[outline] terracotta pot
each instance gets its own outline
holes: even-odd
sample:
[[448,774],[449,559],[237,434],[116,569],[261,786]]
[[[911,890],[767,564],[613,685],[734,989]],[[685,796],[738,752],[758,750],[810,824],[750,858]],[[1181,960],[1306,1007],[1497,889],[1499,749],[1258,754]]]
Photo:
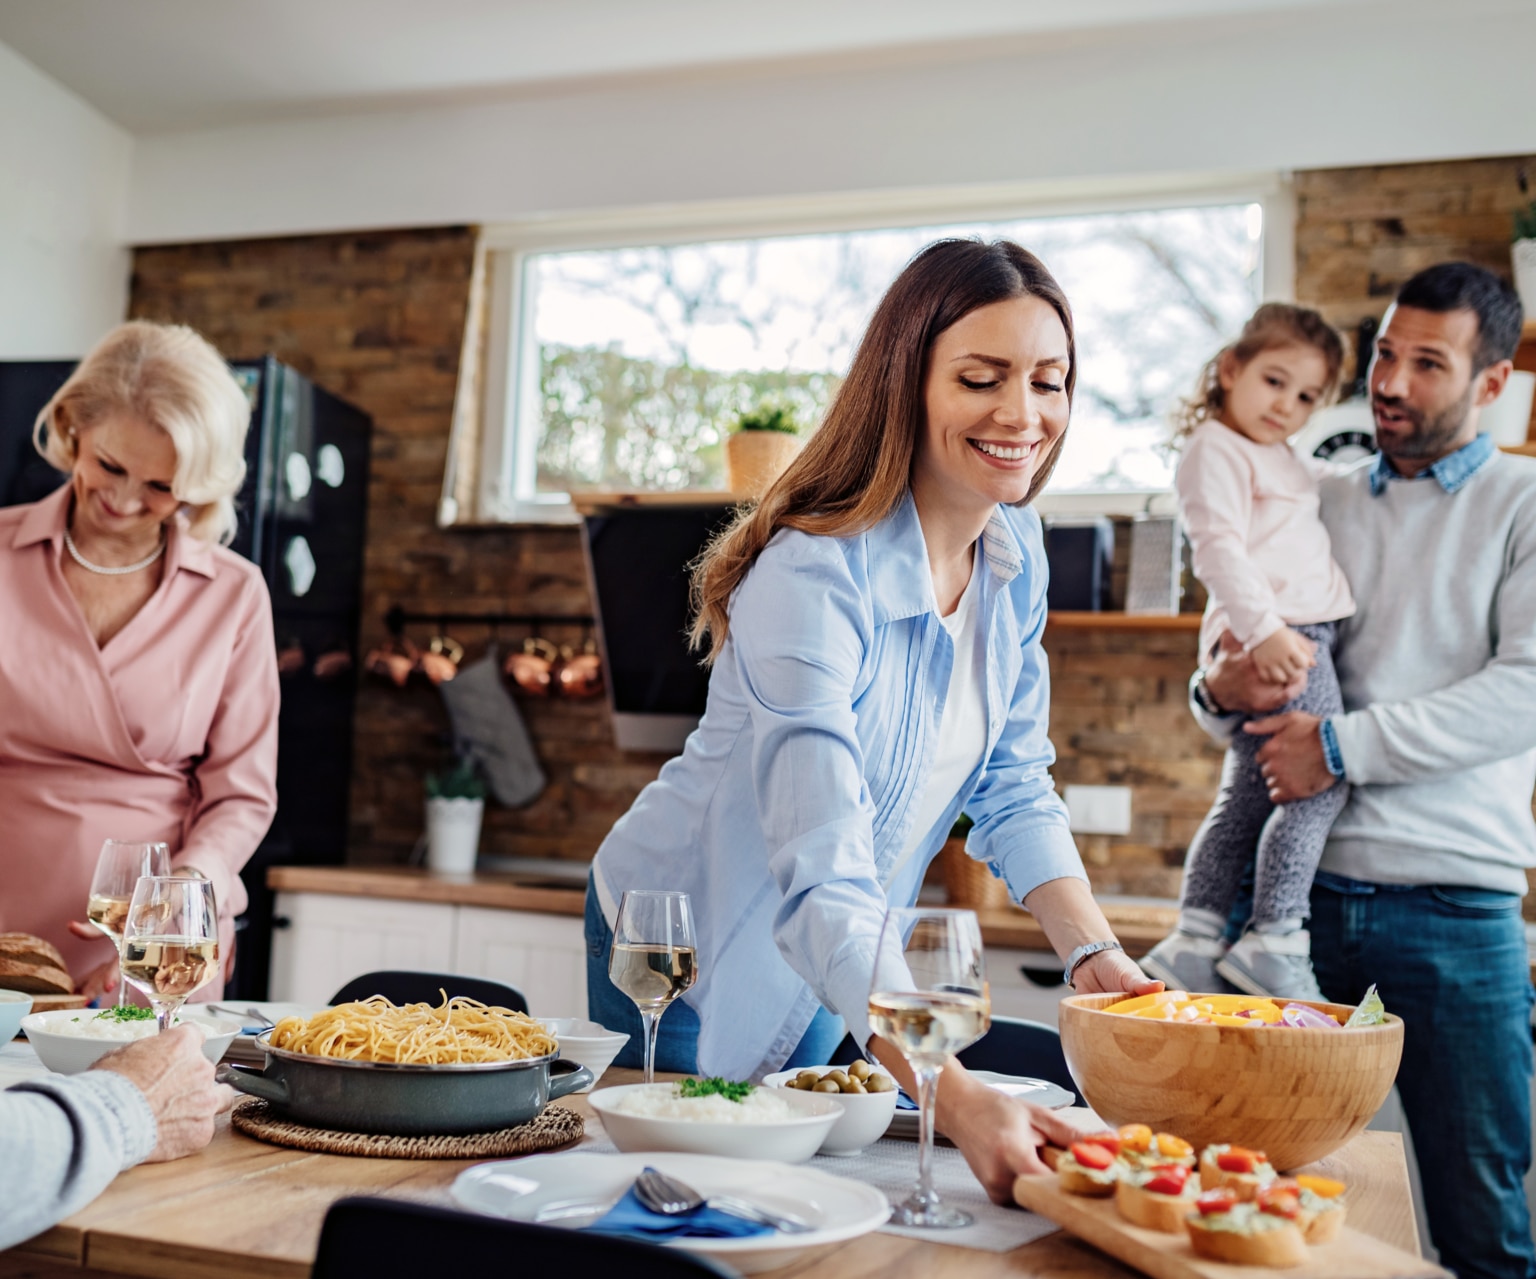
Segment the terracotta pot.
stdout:
[[991,909],[1007,907],[1012,904],[1006,883],[992,874],[989,866],[967,856],[964,837],[950,837],[942,847],[939,857],[940,868],[949,905],[973,909]]
[[779,431],[743,430],[728,436],[726,443],[727,486],[734,495],[756,498],[761,497],[793,460],[801,448],[802,442],[798,436]]

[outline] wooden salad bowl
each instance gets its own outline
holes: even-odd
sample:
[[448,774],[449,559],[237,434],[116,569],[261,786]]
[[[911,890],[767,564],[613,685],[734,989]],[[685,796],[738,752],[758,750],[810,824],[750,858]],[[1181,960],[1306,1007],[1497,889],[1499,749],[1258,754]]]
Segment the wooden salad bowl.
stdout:
[[[1293,1169],[1329,1155],[1361,1131],[1383,1103],[1393,1083],[1403,1050],[1404,1024],[1390,1013],[1385,1024],[1344,1030],[1224,1026],[1162,1022],[1099,1011],[1124,995],[1072,995],[1061,1002],[1059,1023],[1066,1060],[1086,1103],[1109,1124],[1143,1123],[1185,1138],[1198,1148],[1213,1143],[1237,1144],[1264,1151],[1278,1170]],[[1315,1003],[1310,1006],[1342,1017],[1353,1010],[1339,1005]]]

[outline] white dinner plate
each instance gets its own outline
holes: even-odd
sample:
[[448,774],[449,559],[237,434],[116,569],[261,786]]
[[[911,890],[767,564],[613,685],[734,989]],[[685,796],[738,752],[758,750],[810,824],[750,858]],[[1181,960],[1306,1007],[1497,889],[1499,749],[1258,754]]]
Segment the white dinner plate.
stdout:
[[665,1152],[622,1154],[567,1152],[482,1164],[464,1171],[452,1185],[451,1195],[464,1209],[509,1219],[577,1228],[589,1224],[615,1205],[645,1166],[653,1166],[705,1195],[727,1193],[812,1222],[817,1229],[799,1234],[774,1233],[742,1238],[700,1238],[669,1241],[669,1246],[715,1259],[746,1275],[787,1265],[803,1252],[860,1236],[884,1225],[891,1211],[884,1193],[870,1186],[809,1167],[723,1157]]
[[[990,1071],[970,1071],[970,1075],[1007,1094],[1050,1109],[1061,1109],[1078,1104],[1074,1094],[1048,1081],[1029,1077],[1012,1076]],[[897,1108],[885,1136],[916,1139],[919,1135],[919,1112],[915,1109]]]

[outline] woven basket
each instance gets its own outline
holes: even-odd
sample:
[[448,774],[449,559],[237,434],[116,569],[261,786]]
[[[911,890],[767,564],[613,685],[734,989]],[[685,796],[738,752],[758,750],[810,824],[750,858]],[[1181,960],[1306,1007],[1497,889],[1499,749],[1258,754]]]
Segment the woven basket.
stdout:
[[992,874],[989,866],[968,856],[965,850],[965,839],[952,837],[944,844],[939,856],[940,867],[949,905],[972,909],[995,909],[1011,906],[1011,899],[1005,882]]

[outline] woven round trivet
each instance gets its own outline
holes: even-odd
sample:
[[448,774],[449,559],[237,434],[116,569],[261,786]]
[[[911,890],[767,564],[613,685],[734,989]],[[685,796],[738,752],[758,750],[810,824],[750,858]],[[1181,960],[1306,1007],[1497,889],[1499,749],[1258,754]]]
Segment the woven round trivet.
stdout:
[[264,1099],[246,1098],[237,1103],[230,1115],[233,1127],[251,1137],[274,1144],[319,1153],[355,1156],[418,1159],[452,1159],[509,1157],[553,1150],[572,1144],[584,1135],[584,1121],[578,1113],[560,1106],[550,1106],[529,1123],[494,1131],[459,1135],[403,1136],[359,1133],[321,1129],[276,1116]]

